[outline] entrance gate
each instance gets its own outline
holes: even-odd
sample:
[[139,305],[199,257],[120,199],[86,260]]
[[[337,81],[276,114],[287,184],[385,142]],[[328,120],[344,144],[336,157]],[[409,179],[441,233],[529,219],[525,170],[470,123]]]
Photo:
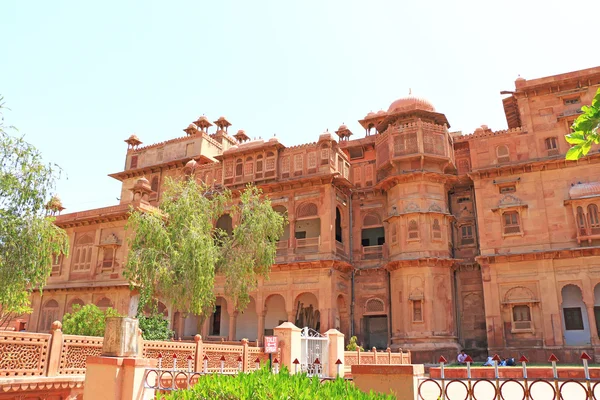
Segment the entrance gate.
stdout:
[[327,377],[328,373],[328,347],[329,342],[327,337],[322,335],[318,332],[310,328],[306,327],[302,329],[301,336],[301,370],[309,376],[317,375],[319,377]]

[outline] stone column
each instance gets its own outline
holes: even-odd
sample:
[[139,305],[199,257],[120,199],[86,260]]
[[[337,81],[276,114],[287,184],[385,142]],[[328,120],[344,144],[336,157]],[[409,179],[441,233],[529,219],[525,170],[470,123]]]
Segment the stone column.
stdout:
[[594,307],[592,304],[591,306],[586,304],[587,311],[590,331],[591,343],[594,346],[599,346],[600,344],[600,339],[598,336],[597,326],[595,316]]
[[329,368],[328,375],[331,377],[336,377],[337,373],[338,365],[336,364],[337,360],[340,360],[342,364],[340,366],[340,376],[344,377],[344,334],[335,329],[330,329],[324,334],[329,338],[328,361]]
[[236,332],[236,321],[238,313],[237,311],[230,313],[229,324],[229,332],[228,339],[229,341],[233,341],[235,340]]
[[261,345],[263,342],[264,337],[265,321],[265,312],[264,312],[258,315],[258,324],[257,341],[257,345]]
[[60,361],[63,343],[62,323],[58,321],[54,321],[52,325],[50,346],[48,359],[47,370],[47,376],[57,376],[59,371]]
[[301,360],[301,330],[293,324],[289,322],[286,322],[274,328],[274,334],[278,339],[281,356],[281,366],[286,366],[292,375],[295,371],[293,361],[296,359]]
[[295,324],[296,320],[295,322],[296,311],[288,311],[288,322]]

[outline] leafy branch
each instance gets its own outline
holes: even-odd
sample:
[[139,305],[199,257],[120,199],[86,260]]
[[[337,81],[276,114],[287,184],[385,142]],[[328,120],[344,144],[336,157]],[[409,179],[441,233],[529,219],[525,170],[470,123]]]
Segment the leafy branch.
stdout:
[[582,106],[583,113],[575,120],[572,126],[573,133],[569,134],[565,136],[567,142],[573,146],[569,150],[566,155],[566,160],[577,160],[582,157],[587,155],[594,144],[600,144],[600,88],[599,88],[590,106]]

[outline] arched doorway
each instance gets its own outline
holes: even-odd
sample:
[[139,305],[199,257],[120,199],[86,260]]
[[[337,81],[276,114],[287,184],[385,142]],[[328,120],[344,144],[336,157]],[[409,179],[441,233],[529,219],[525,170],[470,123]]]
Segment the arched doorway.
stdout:
[[285,299],[279,294],[273,294],[268,297],[265,302],[265,317],[264,336],[273,336],[273,329],[278,326],[282,323],[288,320],[285,304]]
[[305,292],[296,297],[294,304],[295,310],[295,325],[301,328],[308,327],[320,332],[321,324],[317,297],[313,293]]
[[250,296],[250,301],[245,309],[245,310],[239,312],[237,316],[236,323],[236,335],[235,340],[240,340],[245,338],[251,341],[257,340],[258,322],[258,316],[256,310],[256,303],[254,299]]
[[57,320],[59,320],[59,306],[56,300],[51,299],[47,301],[44,305],[42,309],[41,318],[39,329],[39,331],[50,331],[52,327],[52,323]]
[[597,331],[597,334],[599,338],[600,336],[600,283],[594,287],[594,312]]
[[229,315],[227,309],[227,303],[225,299],[221,297],[217,297],[215,304],[215,309],[210,319],[209,324],[209,336],[214,336],[228,338],[229,332]]
[[217,220],[216,227],[226,232],[228,234],[227,235],[231,236],[233,232],[233,222],[231,216],[228,214],[224,214]]
[[563,287],[561,291],[562,302],[561,307],[563,316],[562,320],[565,344],[574,346],[590,344],[590,330],[585,305],[583,301],[581,289],[575,285],[570,284]]
[[341,216],[340,210],[339,207],[336,207],[335,228],[335,238],[337,242],[342,243],[343,243],[342,225]]

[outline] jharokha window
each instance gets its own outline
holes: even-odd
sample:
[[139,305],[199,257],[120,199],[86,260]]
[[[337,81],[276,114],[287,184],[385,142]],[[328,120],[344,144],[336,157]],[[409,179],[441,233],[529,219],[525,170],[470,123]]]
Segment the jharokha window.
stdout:
[[460,227],[460,244],[463,245],[469,245],[474,244],[473,230],[473,226],[471,225],[464,225]]
[[419,231],[417,222],[414,220],[410,220],[408,226],[408,239],[411,240],[418,240],[419,238]]
[[532,329],[531,308],[527,305],[515,305],[512,309],[512,331],[522,331],[526,330],[528,331]]
[[512,211],[503,213],[503,228],[504,234],[516,234],[521,233],[520,220],[519,213],[516,211]]
[[434,219],[432,227],[433,237],[433,239],[440,239],[442,238],[441,227],[438,219]]
[[501,145],[496,148],[497,162],[500,163],[505,163],[510,162],[510,156],[508,147],[505,145]]
[[77,239],[74,251],[73,252],[72,271],[85,271],[91,269],[91,262],[93,247],[93,237],[91,234],[87,234]]
[[61,268],[63,257],[61,254],[56,254],[52,256],[52,265],[51,276],[59,276],[61,273]]
[[591,235],[596,235],[600,234],[600,222],[598,212],[598,206],[594,204],[591,204],[587,207],[589,223],[590,230]]

